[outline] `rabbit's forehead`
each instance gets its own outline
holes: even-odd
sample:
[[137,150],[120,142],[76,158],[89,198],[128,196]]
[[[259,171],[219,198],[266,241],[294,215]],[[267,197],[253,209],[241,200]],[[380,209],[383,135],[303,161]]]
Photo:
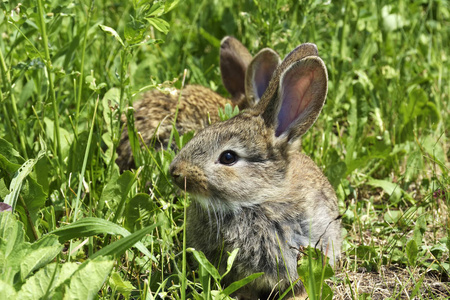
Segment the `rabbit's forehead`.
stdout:
[[265,128],[262,123],[263,121],[255,117],[251,118],[243,116],[243,117],[238,116],[225,122],[217,123],[201,132],[196,137],[201,143],[209,146],[211,150],[226,150],[224,148],[236,148],[234,149],[228,149],[238,151],[240,148],[241,150],[248,149],[252,151],[265,150],[267,143],[271,141],[268,139],[268,135]]

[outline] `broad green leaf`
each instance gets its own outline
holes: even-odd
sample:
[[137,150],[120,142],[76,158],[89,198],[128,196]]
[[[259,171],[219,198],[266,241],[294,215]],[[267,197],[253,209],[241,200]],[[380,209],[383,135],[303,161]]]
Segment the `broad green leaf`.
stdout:
[[127,202],[125,209],[124,216],[125,222],[124,227],[131,231],[134,231],[150,225],[150,222],[153,222],[154,213],[157,208],[153,201],[151,199],[149,194],[140,193],[135,196]]
[[125,171],[124,173],[117,177],[118,173],[114,174],[113,176],[105,186],[102,193],[100,198],[100,202],[108,202],[111,208],[116,211],[116,215],[114,216],[114,220],[116,220],[122,212],[125,202],[127,196],[135,179],[135,174],[129,171]]
[[406,245],[406,252],[408,260],[410,266],[415,266],[417,261],[418,252],[418,248],[417,244],[414,239],[412,239],[408,241]]
[[404,214],[400,211],[396,210],[388,210],[384,215],[384,220],[389,223],[392,224],[397,223],[403,215]]
[[111,287],[111,288],[116,290],[123,295],[128,299],[130,294],[133,290],[134,289],[136,289],[129,281],[123,280],[118,272],[113,272],[110,277],[109,279],[109,283]]
[[381,187],[386,193],[390,195],[390,199],[393,204],[394,204],[398,203],[401,199],[402,194],[402,190],[398,184],[394,183],[384,180],[378,180],[372,178],[368,180],[367,184],[373,186],[377,187]]
[[14,176],[12,180],[10,185],[10,189],[11,193],[5,197],[4,202],[10,205],[14,211],[17,201],[19,195],[22,187],[23,182],[28,175],[32,172],[33,168],[37,161],[45,155],[45,151],[40,151],[36,159],[30,159],[25,162],[17,171]]
[[38,217],[39,212],[44,206],[48,195],[44,191],[41,185],[36,182],[31,176],[28,176],[25,181],[22,187],[21,195],[24,201],[28,213],[25,212],[25,207],[23,207],[23,203],[19,202],[16,207],[16,211],[20,213],[21,221],[26,225],[27,235],[30,239],[34,239],[29,222],[28,216],[30,217],[32,222],[35,223],[39,216]]
[[140,20],[139,20],[132,18],[132,20],[126,24],[124,31],[124,35],[126,40],[129,45],[140,43],[144,40],[144,35],[146,31],[146,24]]
[[18,222],[13,214],[9,212],[0,213],[0,236],[3,240],[3,246],[1,249],[4,256],[6,259],[11,253],[15,252],[20,251],[21,247],[24,242],[24,232],[22,223]]
[[52,290],[52,287],[50,286],[53,277],[58,278],[59,269],[57,269],[57,263],[53,263],[48,265],[36,272],[33,276],[29,277],[26,281],[22,286],[18,293],[18,299],[27,300],[42,299],[47,292]]
[[[224,297],[228,296],[240,288],[251,282],[265,273],[261,272],[259,273],[255,273],[244,278],[238,281],[236,281],[227,286],[220,294]],[[224,298],[220,298],[218,299],[222,299]]]
[[29,253],[21,259],[20,268],[20,272],[22,281],[32,272],[46,265],[50,262],[59,254],[62,249],[62,245],[58,241],[57,237],[53,235],[46,235],[46,236],[32,244],[31,244]]
[[[24,240],[24,235],[23,224],[15,219],[14,215],[8,212],[0,213],[0,270],[8,270],[8,272],[0,272],[0,279],[10,284],[16,284],[21,282],[34,271],[46,265],[53,260],[55,256],[59,254],[62,248],[56,237],[52,235],[48,235],[34,243],[30,244]],[[20,271],[20,277],[16,276]]]
[[157,17],[163,14],[164,12],[164,5],[161,3],[157,2],[152,5],[152,6],[149,10],[147,14],[147,17]]
[[146,18],[147,21],[154,27],[159,31],[165,34],[167,34],[169,30],[170,26],[165,20],[158,18],[153,17],[151,18]]
[[211,264],[203,253],[192,248],[188,248],[187,251],[193,253],[194,257],[199,264],[217,281],[219,281],[221,277],[219,273],[215,267]]
[[344,177],[347,171],[347,167],[344,161],[339,161],[335,163],[328,166],[324,173],[330,182],[332,186],[336,189],[340,183],[342,178]]
[[[98,251],[92,255],[92,259],[99,256],[116,255],[120,255],[126,251],[127,249],[131,247],[137,243],[146,235],[152,232],[160,224],[158,223],[151,226],[146,227],[125,237],[114,242],[110,244]],[[156,261],[156,260],[152,255],[151,257]]]
[[16,296],[16,291],[13,286],[4,281],[0,279],[0,295],[8,295],[8,299],[23,299]]
[[40,295],[44,296],[48,288],[49,299],[62,299],[63,295],[61,291],[65,289],[65,283],[68,283],[74,272],[83,265],[72,262],[65,262],[64,264],[56,263],[52,263],[37,271],[33,276],[29,277],[18,293],[26,299],[41,299]]
[[[91,236],[99,234],[107,234],[116,235],[118,234],[124,237],[130,236],[131,234],[128,230],[110,221],[99,218],[88,217],[79,220],[71,224],[61,227],[54,231],[50,233],[56,235],[62,243],[71,239]],[[156,259],[140,241],[135,246],[144,254],[148,257],[156,262]],[[152,226],[158,226],[158,223]]]
[[416,219],[413,234],[413,238],[418,246],[421,246],[423,242],[423,235],[427,230],[427,226],[426,217],[425,215],[421,215]]
[[22,164],[24,163],[24,159],[20,156],[19,152],[14,149],[12,144],[1,138],[0,139],[0,178],[3,178],[6,172],[11,174],[17,171]]
[[[73,143],[74,137],[73,133],[69,133],[65,128],[60,127],[59,129],[61,145],[61,150],[63,157],[67,157],[70,146]],[[46,117],[44,118],[45,128],[46,132],[45,133],[48,139],[52,141],[53,141],[56,134],[55,135],[54,125],[54,121]]]
[[405,176],[405,180],[409,182],[410,181],[414,180],[419,173],[423,170],[423,157],[421,152],[419,151],[414,151],[408,156],[406,164]]
[[125,45],[123,41],[119,35],[113,28],[103,25],[98,25],[103,32],[108,33],[106,34],[113,36],[125,49]]
[[431,135],[427,135],[423,141],[422,145],[424,150],[433,158],[440,161],[441,163],[445,163],[446,161],[446,155],[444,150],[441,144],[437,139],[432,137]]
[[109,275],[112,270],[114,263],[114,261],[106,257],[98,257],[95,259],[91,259],[82,264],[72,275],[63,299],[78,299],[82,300],[87,299],[96,299],[98,292]]

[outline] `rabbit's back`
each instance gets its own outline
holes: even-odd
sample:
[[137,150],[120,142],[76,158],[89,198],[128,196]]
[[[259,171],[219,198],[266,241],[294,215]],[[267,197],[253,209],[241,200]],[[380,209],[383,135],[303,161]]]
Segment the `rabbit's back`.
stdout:
[[[156,149],[167,147],[172,129],[174,118],[177,113],[175,126],[179,134],[182,135],[190,131],[202,129],[211,123],[219,121],[218,113],[218,109],[225,107],[226,104],[231,102],[209,89],[202,86],[194,85],[188,85],[182,91],[175,89],[170,93],[164,93],[157,90],[153,90],[145,93],[141,99],[133,104],[135,123],[136,130],[142,135],[143,140],[147,142],[154,141],[154,145]],[[121,169],[125,169],[133,167],[133,159],[127,130],[126,127],[122,133],[121,140],[117,149],[118,155],[117,163]],[[121,120],[126,124],[126,119],[124,115]]]

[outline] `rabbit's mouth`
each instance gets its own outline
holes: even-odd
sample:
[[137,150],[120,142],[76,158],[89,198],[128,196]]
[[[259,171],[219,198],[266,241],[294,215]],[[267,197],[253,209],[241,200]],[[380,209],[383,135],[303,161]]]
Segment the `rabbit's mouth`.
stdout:
[[209,195],[209,194],[206,184],[204,184],[200,181],[194,181],[190,180],[186,177],[178,176],[172,176],[173,180],[174,183],[181,189],[195,196],[206,197],[210,196]]

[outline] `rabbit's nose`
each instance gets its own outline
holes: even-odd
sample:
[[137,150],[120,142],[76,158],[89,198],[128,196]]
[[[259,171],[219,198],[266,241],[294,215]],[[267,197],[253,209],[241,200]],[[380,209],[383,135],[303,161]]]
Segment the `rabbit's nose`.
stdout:
[[180,177],[180,173],[176,165],[177,164],[171,163],[171,165],[169,167],[169,171],[170,175],[174,178],[176,178]]
[[175,160],[174,163],[173,161],[169,167],[169,172],[171,176],[174,180],[174,181],[178,183],[181,179],[182,178],[184,177],[180,167],[179,164],[175,163]]

